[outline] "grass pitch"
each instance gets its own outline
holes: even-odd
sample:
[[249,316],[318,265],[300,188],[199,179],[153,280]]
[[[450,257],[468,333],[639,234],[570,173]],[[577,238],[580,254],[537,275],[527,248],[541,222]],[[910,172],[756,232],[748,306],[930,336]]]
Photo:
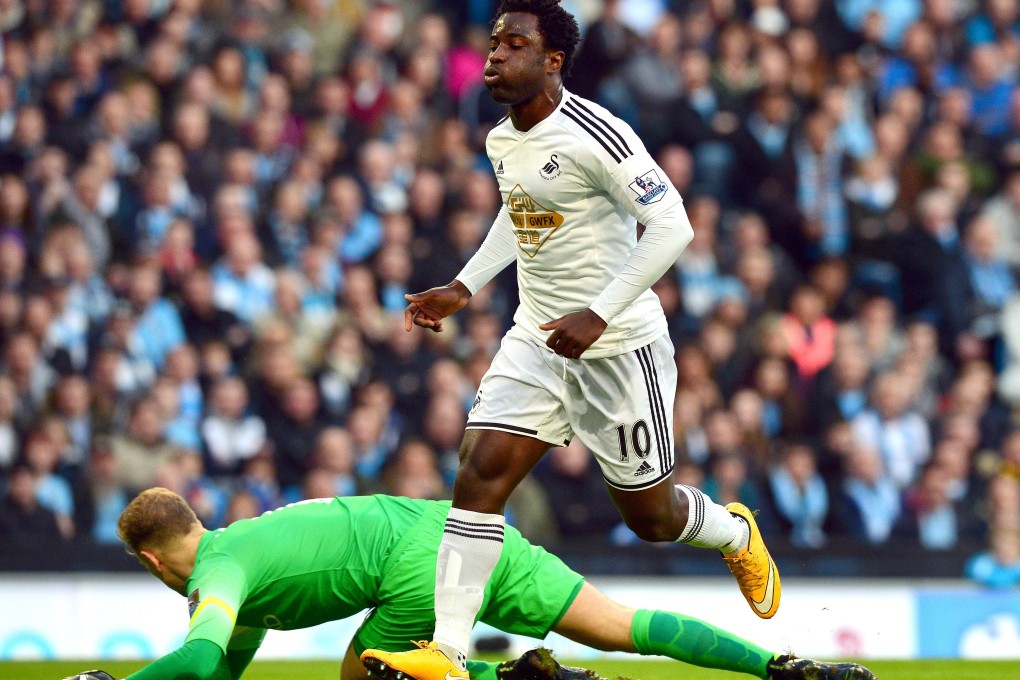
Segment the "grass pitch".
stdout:
[[[1020,680],[1020,661],[981,661],[931,660],[927,661],[873,661],[865,664],[878,675],[879,680]],[[675,662],[654,660],[641,660],[629,661],[608,660],[583,663],[607,678],[614,679],[620,676],[634,680],[737,680],[748,676],[723,671],[707,670]],[[0,680],[56,680],[87,669],[101,668],[121,678],[143,666],[137,662],[103,662],[97,661],[63,662],[0,662]],[[244,680],[336,680],[339,672],[339,661],[255,661],[244,676]],[[565,658],[564,663],[574,665],[584,665]]]

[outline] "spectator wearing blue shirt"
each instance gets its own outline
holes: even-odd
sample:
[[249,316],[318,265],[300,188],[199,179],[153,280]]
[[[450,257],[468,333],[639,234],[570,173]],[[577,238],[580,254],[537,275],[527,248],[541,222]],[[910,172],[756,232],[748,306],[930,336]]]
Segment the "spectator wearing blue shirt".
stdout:
[[115,300],[109,286],[103,277],[96,269],[91,251],[83,239],[78,239],[70,245],[66,256],[67,274],[70,279],[70,306],[86,314],[91,323],[102,323],[112,310]]
[[82,375],[70,375],[62,378],[56,386],[53,393],[54,412],[64,426],[74,451],[69,457],[72,464],[85,462],[92,444],[93,429],[93,419],[91,411],[91,401],[92,395],[89,382]]
[[72,304],[71,289],[71,280],[62,274],[44,279],[46,297],[52,308],[52,317],[45,344],[51,345],[51,349],[61,349],[66,351],[73,371],[84,371],[88,362],[89,319],[86,313],[79,307]]
[[231,312],[249,326],[271,310],[274,303],[275,287],[275,274],[262,260],[261,247],[253,234],[243,232],[236,235],[226,246],[225,255],[212,267],[213,295],[216,306]]
[[993,479],[989,486],[988,502],[989,516],[989,548],[972,556],[965,566],[965,576],[989,588],[1000,589],[1014,588],[1020,584],[1020,526],[1017,521],[1020,516],[1020,481],[1015,474],[1000,474]]
[[254,150],[254,177],[256,188],[264,190],[269,189],[286,177],[296,156],[296,150],[282,141],[285,123],[283,116],[276,112],[263,110],[253,119],[250,130],[250,143]]
[[967,269],[972,296],[969,312],[971,330],[985,338],[999,336],[1001,312],[1007,302],[1017,289],[1017,279],[1011,265],[997,246],[998,232],[996,226],[988,218],[978,217],[969,224],[964,236],[963,258]]
[[145,356],[158,370],[163,367],[167,353],[186,341],[184,330],[178,311],[172,303],[161,297],[162,276],[158,267],[151,264],[137,265],[132,271],[129,287],[129,299],[136,313],[135,331]]
[[1006,72],[1003,50],[995,43],[986,43],[974,47],[970,53],[968,66],[964,82],[971,94],[972,104],[972,117],[976,130],[990,137],[1000,137],[1008,131],[1010,126],[1010,107],[1014,86]]
[[163,171],[149,176],[144,183],[143,192],[143,205],[135,220],[134,242],[136,253],[152,254],[158,251],[170,226],[177,218],[185,214],[172,204],[171,179],[167,172]]
[[324,247],[313,245],[304,249],[301,255],[301,270],[305,283],[302,306],[306,313],[332,321],[336,314],[336,305],[337,297],[344,288],[344,275],[335,255]]
[[880,39],[883,46],[891,48],[899,48],[908,27],[920,18],[923,10],[921,0],[837,0],[836,7],[839,15],[847,26],[856,31],[863,32],[867,22],[874,21],[873,15],[877,14],[882,28]]
[[965,568],[966,577],[986,587],[1001,590],[1013,589],[1020,585],[1020,534],[1015,531],[992,531],[990,548],[974,555],[967,562]]
[[846,252],[849,244],[848,217],[843,185],[844,150],[836,135],[835,122],[823,111],[819,110],[809,116],[804,125],[804,134],[795,144],[794,148],[797,170],[797,203],[806,220],[804,227],[808,241],[808,251],[814,257],[840,256]]
[[827,517],[829,508],[828,490],[817,468],[814,453],[808,445],[794,442],[786,447],[778,464],[772,467],[768,474],[769,489],[780,520],[789,526],[789,534],[792,542],[801,547],[819,547],[825,544],[826,537],[823,527]]
[[984,4],[984,11],[970,18],[965,25],[964,33],[967,43],[972,46],[979,45],[1006,39],[1020,39],[1020,15],[1018,15],[1018,6],[1015,0],[987,0]]
[[885,473],[881,458],[875,450],[856,446],[846,461],[845,478],[842,485],[842,499],[840,511],[843,517],[844,528],[849,535],[873,544],[881,544],[887,541],[901,513],[900,495],[892,479]]
[[60,461],[60,454],[55,444],[45,432],[37,430],[27,434],[24,446],[25,459],[35,476],[36,486],[36,498],[40,506],[50,511],[55,515],[58,527],[62,536],[69,539],[74,536],[75,530],[73,518],[75,508],[71,487],[67,480],[55,473]]
[[854,159],[861,159],[871,156],[875,150],[874,135],[862,107],[851,101],[847,87],[841,84],[831,84],[824,89],[820,101],[821,108],[835,124],[835,134],[840,146]]
[[950,479],[946,471],[934,463],[926,467],[922,472],[916,484],[904,494],[904,523],[909,535],[917,538],[927,550],[947,550],[955,546],[964,528],[949,491]]
[[877,75],[875,85],[877,102],[884,107],[890,102],[894,93],[901,88],[917,88],[923,91],[936,91],[952,85],[956,78],[952,66],[940,58],[937,53],[935,35],[931,26],[924,22],[918,22],[911,25],[904,35],[902,49],[898,52],[891,54],[883,63]]
[[274,247],[272,249],[281,264],[291,269],[299,266],[302,252],[309,242],[308,225],[307,227],[308,212],[302,187],[295,181],[287,181],[280,186],[276,193],[273,207],[266,224],[269,239]]
[[342,263],[346,265],[363,262],[373,255],[383,241],[383,230],[380,218],[365,207],[365,197],[361,187],[355,179],[348,175],[341,175],[329,181],[326,188],[326,206],[329,211],[330,220],[340,231],[337,240],[338,255]]
[[93,519],[91,533],[93,539],[98,543],[109,545],[122,545],[117,532],[117,520],[129,501],[128,493],[118,482],[118,474],[117,461],[108,438],[97,438],[90,455],[87,482],[92,504]]

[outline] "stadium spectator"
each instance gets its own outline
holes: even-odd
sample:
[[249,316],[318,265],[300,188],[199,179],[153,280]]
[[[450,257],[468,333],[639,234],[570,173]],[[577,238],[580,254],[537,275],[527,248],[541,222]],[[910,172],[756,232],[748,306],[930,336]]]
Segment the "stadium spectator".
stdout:
[[772,467],[768,474],[769,487],[772,502],[775,507],[781,524],[785,526],[794,545],[817,548],[825,544],[826,536],[823,527],[827,519],[829,510],[829,500],[827,488],[817,469],[814,452],[807,444],[794,442],[786,445],[777,464]]
[[283,391],[279,414],[267,420],[266,426],[280,483],[286,493],[288,487],[299,487],[307,471],[312,467],[315,443],[327,423],[320,410],[320,400],[314,383],[303,377],[294,379]]
[[89,527],[92,539],[100,544],[116,545],[119,540],[116,531],[117,519],[130,500],[128,493],[118,480],[117,460],[108,438],[97,439],[90,452],[88,469],[85,476],[86,484],[86,496],[89,502],[88,507],[78,507],[78,518],[82,518],[82,531]]
[[434,500],[446,497],[450,493],[441,473],[436,455],[428,444],[419,440],[411,440],[399,446],[382,471],[381,476],[384,489],[393,494],[413,498]]
[[888,540],[901,513],[901,505],[899,491],[891,477],[886,476],[881,456],[877,451],[855,444],[845,459],[845,475],[842,486],[841,506],[838,511],[842,516],[843,527],[850,536],[875,544],[881,544]]
[[157,402],[152,397],[141,397],[133,404],[123,433],[114,435],[110,444],[116,459],[118,473],[118,482],[130,491],[135,493],[151,485],[155,477],[156,470],[174,457],[177,451],[176,447],[165,440],[163,419]]
[[[342,427],[327,427],[320,432],[315,444],[313,472],[327,472],[331,477],[329,487],[333,496],[352,496],[359,492],[361,485],[355,473],[354,446],[351,435]],[[306,485],[310,482],[306,479]]]
[[854,438],[860,446],[879,452],[886,473],[898,489],[903,489],[913,481],[920,469],[931,455],[930,431],[923,418],[909,408],[910,394],[901,377],[891,372],[877,377],[871,390],[868,408],[853,419]]
[[785,337],[788,354],[796,366],[800,381],[811,385],[818,372],[827,367],[832,360],[834,348],[836,325],[831,318],[825,315],[825,301],[818,289],[808,286],[802,286],[795,290],[790,301],[790,309],[781,322],[781,331]]
[[8,489],[0,506],[0,535],[4,536],[5,541],[9,540],[12,546],[38,544],[47,540],[62,540],[67,536],[61,531],[55,514],[37,501],[37,481],[32,471],[26,466],[21,465],[14,468],[10,475]]
[[251,458],[261,451],[266,441],[266,427],[263,420],[249,411],[247,387],[241,379],[227,376],[215,383],[211,389],[209,412],[202,422],[201,430],[208,471],[213,475],[232,475],[237,473],[245,461]]
[[24,445],[24,459],[34,476],[36,498],[40,506],[53,513],[60,533],[65,539],[72,539],[75,534],[74,516],[75,510],[72,488],[68,481],[58,473],[62,471],[63,462],[58,442],[41,427],[26,434]]

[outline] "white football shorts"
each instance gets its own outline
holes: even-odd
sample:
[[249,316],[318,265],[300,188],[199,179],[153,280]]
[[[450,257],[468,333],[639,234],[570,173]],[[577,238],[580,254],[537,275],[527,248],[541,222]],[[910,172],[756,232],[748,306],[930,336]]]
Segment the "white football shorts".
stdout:
[[488,371],[483,377],[465,429],[491,429],[529,436],[559,447],[568,444],[575,435],[594,453],[607,482],[617,489],[634,490],[650,487],[673,473],[673,408],[677,376],[672,343],[666,334],[646,346],[615,356],[593,359],[565,359],[515,326],[505,335]]

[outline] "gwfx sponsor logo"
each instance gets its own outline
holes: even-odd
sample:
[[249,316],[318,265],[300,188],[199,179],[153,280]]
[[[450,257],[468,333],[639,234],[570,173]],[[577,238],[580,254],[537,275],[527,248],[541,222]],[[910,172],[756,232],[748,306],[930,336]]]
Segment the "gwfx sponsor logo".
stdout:
[[563,224],[564,219],[561,214],[545,207],[524,191],[518,183],[507,198],[507,205],[509,216],[514,226],[515,235],[519,246],[529,257],[535,257],[546,242],[557,229]]

